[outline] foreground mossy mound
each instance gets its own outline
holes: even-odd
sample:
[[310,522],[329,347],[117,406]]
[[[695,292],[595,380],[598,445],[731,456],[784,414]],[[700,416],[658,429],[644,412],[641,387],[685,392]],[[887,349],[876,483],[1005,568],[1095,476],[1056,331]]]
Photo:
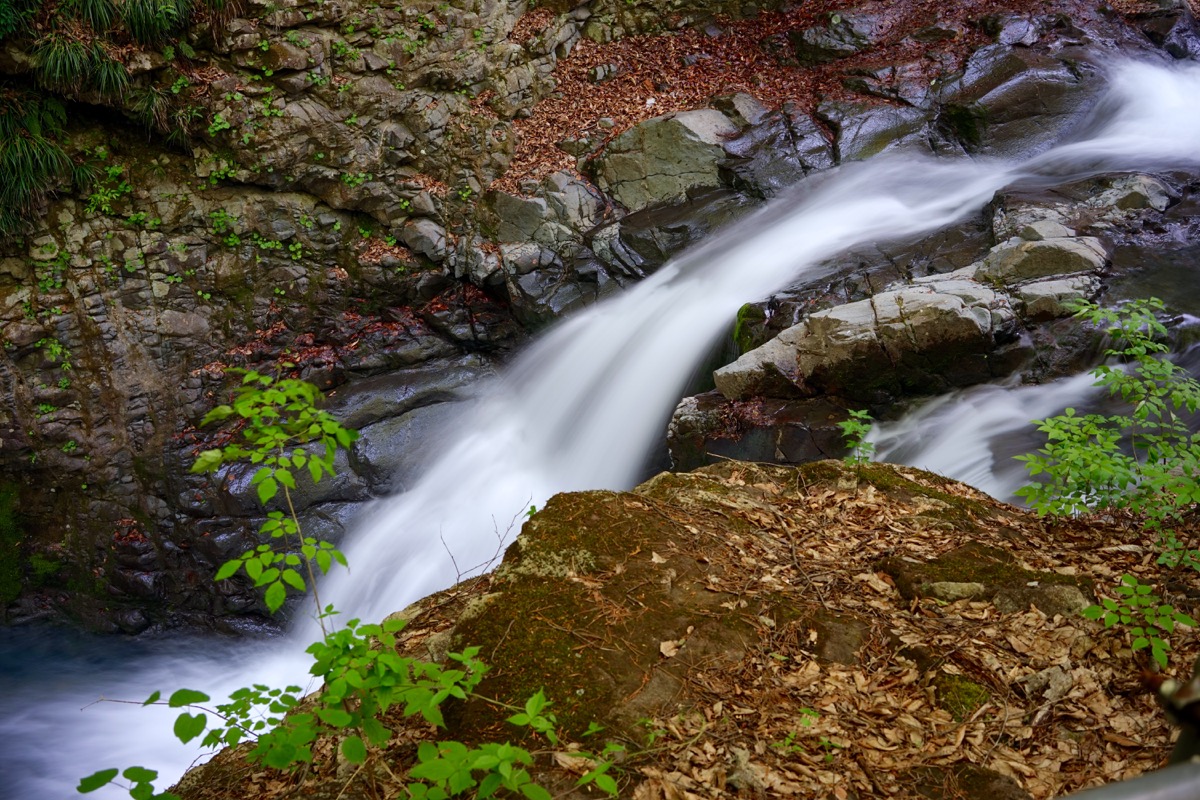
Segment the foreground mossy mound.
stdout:
[[[628,752],[615,771],[623,797],[958,797],[964,785],[1003,784],[1013,797],[1047,797],[1157,767],[1165,757],[1172,734],[1150,695],[1134,691],[1136,666],[1121,635],[1072,614],[1048,613],[1032,601],[998,602],[1009,583],[1035,581],[1090,596],[1089,572],[1127,568],[1129,531],[1077,521],[1049,529],[1039,519],[957,483],[913,468],[824,462],[792,468],[729,462],[685,474],[664,473],[630,492],[580,492],[557,496],[527,522],[496,572],[425,599],[406,610],[405,652],[437,659],[472,644],[491,667],[479,693],[516,706],[541,688],[552,699],[564,739],[557,747],[533,738],[522,742],[538,754],[535,778],[561,796],[572,796],[579,767],[567,753],[572,746],[599,750],[605,741],[620,742]],[[230,752],[188,776],[186,800],[282,796],[283,792],[350,798],[401,785],[399,778],[340,774],[333,756],[296,776],[249,769]],[[392,774],[401,778],[423,736],[477,742],[516,736],[504,710],[470,701],[448,710],[445,732],[394,719],[397,735],[382,754]],[[980,584],[986,590],[954,601],[920,592],[920,586]],[[902,591],[889,563],[928,567],[927,578]]]

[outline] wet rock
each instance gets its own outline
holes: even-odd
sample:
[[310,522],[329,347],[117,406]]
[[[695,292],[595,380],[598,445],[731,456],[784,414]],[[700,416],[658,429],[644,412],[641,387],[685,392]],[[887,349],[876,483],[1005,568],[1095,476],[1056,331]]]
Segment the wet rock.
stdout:
[[420,407],[396,417],[392,417],[360,429],[360,437],[354,446],[351,464],[356,474],[364,479],[369,490],[376,495],[385,495],[408,488],[422,473],[422,466],[433,460],[449,432],[449,423],[461,413],[455,402],[440,402]]
[[720,170],[725,158],[723,144],[726,138],[737,134],[737,128],[726,116],[715,110],[705,109],[675,113],[649,120],[615,138],[593,162],[593,171],[597,184],[630,211],[636,211],[652,205],[683,200],[690,190],[720,186]]
[[898,64],[889,64],[881,67],[856,69],[842,82],[845,87],[861,93],[903,103],[913,107],[927,109],[933,103],[935,96],[928,77],[928,66],[920,62],[909,62]]
[[846,419],[845,409],[826,398],[791,401],[771,398],[732,402],[715,391],[684,398],[674,412],[667,432],[667,443],[673,469],[681,471],[694,469],[721,459],[734,459],[742,461],[797,464],[844,455],[844,437],[836,423]]
[[919,109],[854,102],[825,102],[818,106],[817,115],[835,131],[836,137],[835,147],[839,163],[862,160],[883,152],[903,147],[923,151],[929,151],[926,114]]
[[848,13],[836,12],[829,15],[825,24],[789,33],[788,39],[795,62],[801,65],[814,65],[826,63],[857,54],[872,45],[874,38],[882,27],[881,15],[852,12]]
[[734,176],[736,184],[759,196],[766,198],[773,197],[785,188],[792,185],[811,172],[831,167],[835,162],[834,151],[824,133],[811,116],[791,104],[785,104],[781,110],[767,112],[760,121],[724,143],[725,150],[731,157],[727,167]]
[[1084,63],[1067,63],[1038,49],[996,44],[982,47],[972,55],[960,77],[945,84],[939,97],[944,109],[939,118],[939,126],[943,133],[969,151],[1012,157],[1026,155],[1044,148],[1090,108],[1090,100],[1102,89],[1103,81],[1098,69]]
[[379,422],[406,414],[416,409],[435,404],[462,400],[471,395],[473,385],[493,372],[492,366],[480,356],[472,355],[452,360],[435,361],[414,368],[396,371],[351,382],[338,390],[327,408],[347,429],[360,430]]
[[1099,240],[1093,237],[1076,237],[1033,241],[1023,240],[1010,240],[993,248],[976,274],[981,279],[992,280],[1007,284],[1051,276],[1101,270],[1108,261],[1108,252]]

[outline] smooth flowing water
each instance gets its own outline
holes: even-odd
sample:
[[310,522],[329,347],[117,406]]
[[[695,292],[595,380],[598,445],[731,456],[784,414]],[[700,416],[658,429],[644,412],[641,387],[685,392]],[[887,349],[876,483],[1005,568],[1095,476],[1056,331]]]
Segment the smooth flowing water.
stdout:
[[[588,488],[627,488],[636,478],[649,448],[658,438],[688,376],[743,303],[763,297],[817,271],[835,255],[859,243],[909,238],[937,230],[979,210],[999,188],[1018,183],[1051,185],[1094,173],[1179,167],[1200,162],[1200,66],[1162,67],[1127,63],[1112,70],[1110,93],[1082,137],[1023,164],[981,160],[937,160],[909,155],[883,156],[821,174],[673,262],[623,295],[578,314],[547,333],[452,426],[446,449],[412,491],[379,504],[345,548],[353,571],[324,584],[322,597],[348,615],[377,620],[489,560],[512,521],[556,492]],[[156,688],[193,687],[219,697],[243,684],[302,682],[307,664],[302,651],[315,629],[302,623],[291,637],[266,645],[207,644],[152,654],[126,652],[119,682],[103,667],[68,670],[70,677],[0,686],[3,746],[0,750],[0,788],[15,800],[71,797],[78,777],[101,767],[140,764],[176,777],[196,755],[172,743],[169,721],[144,709],[105,704],[79,709],[101,695],[140,699]],[[1019,410],[1023,422],[1043,411]]]

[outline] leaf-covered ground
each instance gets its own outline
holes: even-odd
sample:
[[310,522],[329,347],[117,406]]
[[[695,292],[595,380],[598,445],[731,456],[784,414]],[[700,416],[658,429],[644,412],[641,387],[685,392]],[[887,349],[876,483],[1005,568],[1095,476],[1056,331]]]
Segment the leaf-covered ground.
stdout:
[[[1139,532],[1116,521],[1049,523],[951,481],[916,470],[874,464],[859,470],[831,461],[795,469],[730,462],[685,475],[664,474],[630,493],[584,492],[557,496],[532,520],[497,572],[428,599],[408,611],[407,652],[424,654],[476,643],[493,668],[480,692],[514,703],[545,686],[569,738],[590,749],[609,738],[629,751],[616,773],[623,798],[817,797],[1046,798],[1161,767],[1174,735],[1146,684],[1143,659],[1130,652],[1128,633],[1085,620],[1075,609],[1127,572],[1158,580],[1152,549]],[[230,752],[190,776],[185,798],[401,797],[404,770],[422,736],[471,741],[516,735],[488,706],[473,703],[452,709],[444,733],[394,719],[398,734],[370,771],[340,770],[326,742],[313,768],[291,775],[249,767]],[[537,778],[564,796],[598,796],[571,786],[586,763],[570,756],[572,746],[526,741],[539,754]],[[1191,575],[1168,585],[1177,607],[1194,614],[1200,586]],[[1180,630],[1171,670],[1185,673],[1198,652],[1192,631]],[[603,733],[584,740],[585,719],[605,725]]]

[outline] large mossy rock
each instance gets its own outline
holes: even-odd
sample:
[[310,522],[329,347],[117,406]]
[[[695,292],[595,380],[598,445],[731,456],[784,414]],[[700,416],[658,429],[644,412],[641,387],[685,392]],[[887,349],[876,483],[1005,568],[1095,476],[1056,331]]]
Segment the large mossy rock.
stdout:
[[[1090,575],[1140,567],[1138,554],[1120,546],[1134,535],[1120,528],[1069,522],[1051,525],[952,481],[914,469],[824,461],[795,469],[729,462],[686,474],[663,473],[629,492],[590,491],[557,495],[527,521],[496,572],[425,599],[404,610],[403,652],[437,660],[471,645],[491,667],[478,691],[508,707],[477,700],[448,705],[443,741],[505,741],[516,733],[504,720],[541,689],[566,739],[553,746],[528,741],[541,754],[530,768],[538,782],[573,798],[572,741],[594,752],[605,740],[625,742],[629,752],[615,772],[622,797],[822,796],[831,791],[866,797],[960,797],[931,788],[941,776],[1013,798],[1043,798],[1157,766],[1168,748],[1171,731],[1152,698],[1125,689],[1135,668],[1122,636],[1074,613],[1091,595]],[[274,772],[246,770],[235,750],[190,773],[179,791],[186,800],[248,798]],[[303,776],[279,776],[306,796],[364,798],[373,790],[333,758],[317,760]],[[390,718],[395,734],[373,789],[392,793],[430,725]],[[1129,746],[1091,762],[1075,758],[1081,748],[1102,752],[1115,738]],[[1186,659],[1197,645],[1180,640]]]

